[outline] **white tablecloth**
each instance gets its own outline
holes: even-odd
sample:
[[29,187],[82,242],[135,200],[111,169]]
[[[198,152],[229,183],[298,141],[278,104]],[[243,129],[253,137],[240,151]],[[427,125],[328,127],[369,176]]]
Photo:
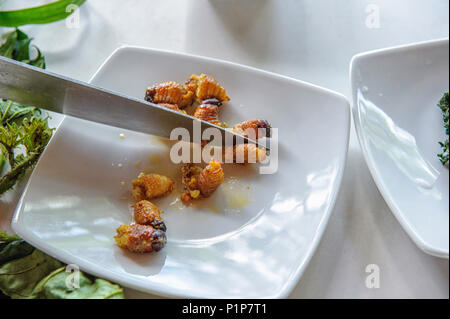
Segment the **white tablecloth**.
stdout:
[[[65,21],[48,25],[23,27],[45,54],[49,70],[78,79],[87,81],[110,53],[120,45],[126,44],[165,49],[219,58],[275,72],[317,84],[342,93],[351,98],[348,72],[350,59],[355,53],[390,46],[444,37],[448,37],[449,23],[449,2],[444,0],[395,0],[350,1],[326,0],[151,0],[91,0],[80,9],[80,28],[67,28]],[[374,183],[362,156],[356,135],[352,127],[348,161],[339,197],[323,238],[305,273],[292,293],[290,298],[449,298],[449,261],[424,254],[409,238],[389,210]],[[19,186],[15,192],[10,192],[0,200],[0,229],[8,230],[11,217],[20,192]],[[372,289],[365,287],[367,264],[377,264],[380,269],[380,288]],[[29,6],[31,1],[8,1],[2,9]],[[153,296],[126,289],[128,298],[148,298]]]

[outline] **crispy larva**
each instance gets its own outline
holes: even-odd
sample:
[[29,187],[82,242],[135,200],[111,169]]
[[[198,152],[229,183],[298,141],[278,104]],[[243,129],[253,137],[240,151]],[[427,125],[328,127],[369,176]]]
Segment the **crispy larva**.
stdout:
[[134,219],[137,224],[146,225],[152,226],[153,228],[165,231],[167,230],[166,226],[163,220],[160,215],[162,212],[158,207],[151,202],[146,200],[142,200],[133,205],[134,211]]
[[187,203],[192,200],[210,196],[219,186],[224,181],[224,174],[220,163],[212,160],[203,170],[202,168],[193,164],[185,164],[182,168],[182,182],[185,188],[185,192],[181,196],[182,202]]
[[210,100],[207,100],[197,107],[195,111],[193,116],[196,118],[218,125],[220,124],[219,117],[219,108],[218,104],[209,103]]
[[172,191],[174,187],[174,182],[169,178],[165,176],[157,174],[146,174],[148,175],[141,176],[137,178],[132,181],[132,193],[135,200],[140,201],[162,196]]
[[135,224],[127,225],[123,224],[117,228],[117,235],[114,237],[117,244],[120,248],[128,249],[129,251],[139,253],[146,253],[161,250],[165,245],[167,241],[166,236],[164,231],[155,229],[151,226]]
[[245,137],[249,138],[253,138],[257,139],[263,137],[271,137],[271,126],[268,121],[259,119],[245,121],[235,125],[232,129],[232,131]]
[[173,81],[167,81],[146,89],[145,100],[159,104],[159,103],[176,104],[181,109],[186,107],[192,105],[195,98],[194,94],[191,90],[187,90],[183,85]]
[[224,175],[223,170],[220,163],[215,161],[211,161],[200,173],[198,179],[198,187],[203,197],[209,197],[222,183],[224,179]]
[[242,163],[242,164],[255,163],[263,161],[266,159],[266,152],[264,148],[259,148],[253,144],[239,144],[232,147],[226,148],[223,154],[223,161],[227,163]]
[[162,103],[157,104],[159,105],[175,111],[185,114],[187,114],[187,112],[179,108],[180,107],[176,104]]
[[220,101],[228,101],[230,100],[226,93],[226,90],[216,81],[214,77],[205,74],[201,74],[200,76],[193,74],[186,83],[186,89],[194,93],[197,99],[197,102],[201,103],[204,100],[214,98]]

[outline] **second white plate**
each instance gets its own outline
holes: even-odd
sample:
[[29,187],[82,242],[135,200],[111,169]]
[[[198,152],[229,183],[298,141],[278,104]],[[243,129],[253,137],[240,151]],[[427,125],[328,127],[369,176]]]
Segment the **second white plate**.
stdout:
[[359,54],[353,58],[351,68],[351,79],[353,95],[353,113],[357,132],[367,164],[380,191],[390,208],[405,230],[418,246],[426,252],[436,256],[448,258],[449,254],[449,169],[443,166],[436,155],[442,151],[438,143],[446,138],[441,111],[437,105],[443,94],[449,90],[449,43],[447,39],[380,50]]

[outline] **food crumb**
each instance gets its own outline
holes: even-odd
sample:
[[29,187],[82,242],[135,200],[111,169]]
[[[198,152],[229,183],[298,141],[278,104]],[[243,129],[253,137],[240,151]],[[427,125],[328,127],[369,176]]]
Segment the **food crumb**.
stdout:
[[125,181],[121,181],[120,183],[121,187],[123,187],[127,184],[126,183]]
[[117,165],[119,168],[123,167],[123,165],[124,164],[120,163]]
[[125,139],[125,135],[124,134],[120,134],[119,137],[121,139]]

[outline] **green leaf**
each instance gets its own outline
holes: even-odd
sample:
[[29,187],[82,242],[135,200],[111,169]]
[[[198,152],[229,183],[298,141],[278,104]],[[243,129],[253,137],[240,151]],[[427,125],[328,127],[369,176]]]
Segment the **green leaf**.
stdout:
[[19,180],[23,177],[28,169],[34,166],[37,161],[39,157],[39,153],[31,153],[25,158],[20,162],[16,164],[10,171],[0,178],[0,195],[11,189],[16,183]]
[[[49,299],[99,299],[124,299],[123,291],[121,287],[102,279],[94,279],[82,272],[75,274],[70,272],[66,272],[66,266],[62,263],[34,248],[16,236],[11,236],[0,232],[0,293],[13,298],[40,299],[44,298]],[[65,283],[69,281],[73,283],[72,278],[78,278],[79,288],[71,288]],[[71,278],[67,277],[75,276]]]
[[21,132],[20,128],[17,124],[13,122],[14,123],[8,124],[5,126],[0,126],[0,143],[4,145],[8,151],[9,151],[18,146],[21,142],[20,138],[21,134]]
[[22,145],[24,145],[28,153],[36,152],[41,153],[46,145],[47,145],[53,133],[53,129],[48,128],[47,121],[46,117],[45,119],[35,117],[31,119],[26,118],[23,120],[20,134],[21,138],[20,138]]
[[24,241],[22,240],[16,240],[12,242],[0,244],[0,264],[7,262],[11,260],[27,256],[27,255],[31,254],[34,249],[34,248]]
[[35,288],[43,278],[45,278],[49,273],[62,266],[62,263],[48,256],[37,250],[34,250],[30,255],[4,263],[0,268],[0,289],[5,294],[13,298],[33,298],[33,292]]
[[0,243],[9,243],[15,241],[20,240],[20,237],[16,235],[10,235],[4,232],[0,232]]
[[18,32],[14,31],[13,32],[2,34],[1,38],[1,42],[2,44],[0,47],[0,55],[9,58],[13,58],[13,54],[15,47],[15,46],[17,39],[17,33]]
[[40,112],[40,110],[33,106],[28,106],[8,100],[4,100],[0,99],[0,125],[13,122],[22,118],[26,117],[30,117],[35,116],[36,112]]
[[29,49],[30,43],[32,39],[28,37],[25,33],[18,29],[16,30],[17,34],[17,37],[14,49],[16,56],[15,55],[15,60],[21,61],[29,59],[30,53],[29,54]]
[[123,299],[124,297],[123,291],[119,286],[102,279],[98,279],[92,280],[80,271],[78,280],[79,288],[69,288],[66,283],[66,281],[71,274],[70,272],[65,272],[65,266],[53,272],[35,291],[35,292],[39,298],[52,299]]
[[80,6],[87,0],[60,0],[51,3],[35,7],[10,11],[0,11],[0,26],[15,27],[30,24],[45,24],[61,20],[66,18],[73,12],[65,9],[71,4]]
[[33,38],[29,38],[25,33],[18,29],[13,30],[15,31],[3,34],[1,43],[0,48],[0,55],[25,63],[38,67],[45,69],[45,60],[40,51],[37,47],[33,47],[36,49],[36,57],[33,59],[31,59],[30,54],[30,44]]

